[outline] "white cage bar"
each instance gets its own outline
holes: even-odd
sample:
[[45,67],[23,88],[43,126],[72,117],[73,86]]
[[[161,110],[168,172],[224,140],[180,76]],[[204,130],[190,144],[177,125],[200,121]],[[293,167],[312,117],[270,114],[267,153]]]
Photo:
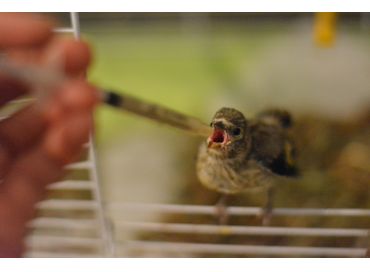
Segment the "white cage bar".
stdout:
[[215,244],[191,243],[160,242],[134,241],[128,241],[124,246],[125,250],[130,251],[141,250],[165,253],[163,252],[197,254],[228,254],[243,255],[266,256],[285,256],[334,257],[364,257],[366,253],[366,249],[346,248],[332,248],[316,247],[270,246],[237,245]]
[[175,233],[202,234],[233,235],[265,235],[272,236],[270,235],[295,236],[324,236],[328,237],[332,236],[335,237],[368,237],[370,231],[366,229],[353,229],[331,228],[322,228],[274,227],[252,226],[222,226],[199,224],[200,225],[192,224],[162,223],[142,222],[132,222],[118,221],[117,225],[127,229],[138,231],[158,232]]
[[[108,207],[113,210],[118,209],[122,209],[146,212],[169,213],[198,214],[209,215],[213,215],[217,214],[217,210],[215,206],[197,205],[162,204],[129,203],[112,203]],[[272,212],[272,216],[344,216],[348,217],[355,216],[361,216],[370,217],[370,210],[366,209],[336,209],[332,208],[328,209],[322,208],[274,208]],[[263,213],[263,209],[260,207],[227,207],[227,214],[236,216],[259,215]]]
[[[255,245],[194,243],[190,241],[179,242],[135,240],[117,241],[117,248],[129,256],[167,256],[182,256],[186,255],[193,256],[200,254],[213,254],[247,256],[283,256],[322,257],[364,257],[369,249],[358,245],[352,248],[348,247],[327,247],[279,245]],[[132,222],[119,218],[115,220],[115,225],[120,232],[149,233],[159,233],[171,235],[181,234],[196,235],[238,236],[270,237],[274,236],[285,237],[301,237],[350,238],[354,241],[362,241],[362,246],[367,243],[370,234],[369,229],[359,228],[327,228],[272,226],[251,226],[229,225],[224,226],[204,224],[180,223]],[[171,204],[113,203],[107,207],[111,211],[127,211],[136,213],[164,215],[168,214],[191,215],[206,215],[213,216],[217,215],[216,206]],[[326,217],[344,217],[348,218],[359,217],[370,218],[370,210],[361,209],[282,208],[274,208],[273,217],[291,216]],[[260,216],[264,210],[259,207],[227,207],[227,213],[231,216]]]

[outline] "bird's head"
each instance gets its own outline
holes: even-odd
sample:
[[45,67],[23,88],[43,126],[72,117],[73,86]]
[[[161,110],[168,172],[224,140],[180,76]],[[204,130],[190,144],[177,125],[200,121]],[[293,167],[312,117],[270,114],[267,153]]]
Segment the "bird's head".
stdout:
[[210,124],[213,129],[212,133],[207,140],[207,144],[209,149],[218,150],[218,151],[227,153],[231,155],[241,149],[245,148],[247,141],[246,137],[248,137],[249,133],[246,119],[242,113],[232,108],[222,108],[217,111]]

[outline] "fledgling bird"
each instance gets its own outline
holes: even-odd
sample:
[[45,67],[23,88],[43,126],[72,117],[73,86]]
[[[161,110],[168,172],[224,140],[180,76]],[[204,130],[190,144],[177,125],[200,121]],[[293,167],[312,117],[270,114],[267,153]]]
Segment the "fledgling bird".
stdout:
[[206,141],[200,147],[197,162],[197,174],[200,181],[203,185],[222,194],[221,198],[217,205],[221,224],[226,223],[227,217],[224,203],[226,196],[240,193],[245,191],[257,189],[266,189],[267,195],[267,202],[264,208],[263,224],[267,224],[271,215],[273,186],[274,180],[284,177],[295,177],[298,173],[295,163],[295,150],[288,134],[288,129],[292,124],[291,117],[288,112],[281,110],[269,110],[259,113],[255,119],[247,120],[242,113],[232,108],[221,108],[215,115],[210,125],[213,131]]

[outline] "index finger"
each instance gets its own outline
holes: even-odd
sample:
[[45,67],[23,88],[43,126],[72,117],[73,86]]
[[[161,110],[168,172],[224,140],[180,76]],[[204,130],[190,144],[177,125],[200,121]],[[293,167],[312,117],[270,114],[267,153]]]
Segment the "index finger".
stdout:
[[52,35],[52,24],[47,20],[34,14],[20,13],[0,13],[0,48],[3,49],[9,47],[37,46],[41,46],[45,44],[49,39]]

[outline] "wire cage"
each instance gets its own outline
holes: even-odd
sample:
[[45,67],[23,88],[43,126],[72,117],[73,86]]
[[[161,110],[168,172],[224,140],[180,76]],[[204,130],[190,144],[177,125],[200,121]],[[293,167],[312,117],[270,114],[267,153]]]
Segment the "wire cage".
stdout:
[[[104,211],[100,185],[98,180],[96,160],[93,135],[85,147],[85,154],[81,161],[68,165],[66,168],[70,174],[67,175],[66,179],[49,186],[49,198],[43,202],[38,206],[39,216],[30,223],[31,234],[27,238],[26,245],[28,249],[26,256],[31,257],[52,257],[57,256],[66,257],[113,256],[113,244],[111,240],[111,232]],[[73,35],[75,39],[79,39],[81,34],[78,13],[71,12],[70,15],[70,26],[63,28],[56,28],[54,31],[58,33]],[[30,102],[27,100],[19,104]]]
[[[318,218],[338,218],[349,220],[360,218],[367,220],[367,228],[354,226],[350,228],[310,226],[300,227],[283,225],[269,226],[232,225],[203,224],[196,220],[190,220],[195,216],[213,216],[217,213],[214,206],[172,204],[117,203],[107,203],[103,198],[101,191],[101,182],[98,177],[93,135],[86,147],[85,156],[83,160],[67,166],[68,173],[65,179],[50,186],[49,198],[38,205],[38,217],[29,224],[30,233],[27,239],[27,257],[113,257],[150,256],[174,257],[195,256],[241,256],[264,257],[268,256],[339,257],[364,257],[368,252],[368,245],[370,221],[370,209],[278,208],[273,210],[273,217],[301,217]],[[188,222],[164,222],[158,218],[150,221],[130,221],[124,216],[125,212],[140,214],[148,213],[164,216],[172,214],[188,216]],[[234,206],[226,208],[231,217],[259,216],[263,211],[258,207],[247,207]],[[78,40],[81,34],[78,13],[70,13],[70,26],[65,28],[56,28],[55,32],[71,34]],[[323,242],[318,246],[290,242],[303,237],[313,237]],[[29,103],[30,99],[23,100],[12,103],[20,106]],[[346,246],[335,246],[337,240],[346,240]],[[108,215],[113,212],[123,215],[114,218]],[[257,241],[262,237],[267,237],[272,239]],[[202,237],[214,237],[214,239],[202,239]],[[250,240],[242,240],[248,236]]]

